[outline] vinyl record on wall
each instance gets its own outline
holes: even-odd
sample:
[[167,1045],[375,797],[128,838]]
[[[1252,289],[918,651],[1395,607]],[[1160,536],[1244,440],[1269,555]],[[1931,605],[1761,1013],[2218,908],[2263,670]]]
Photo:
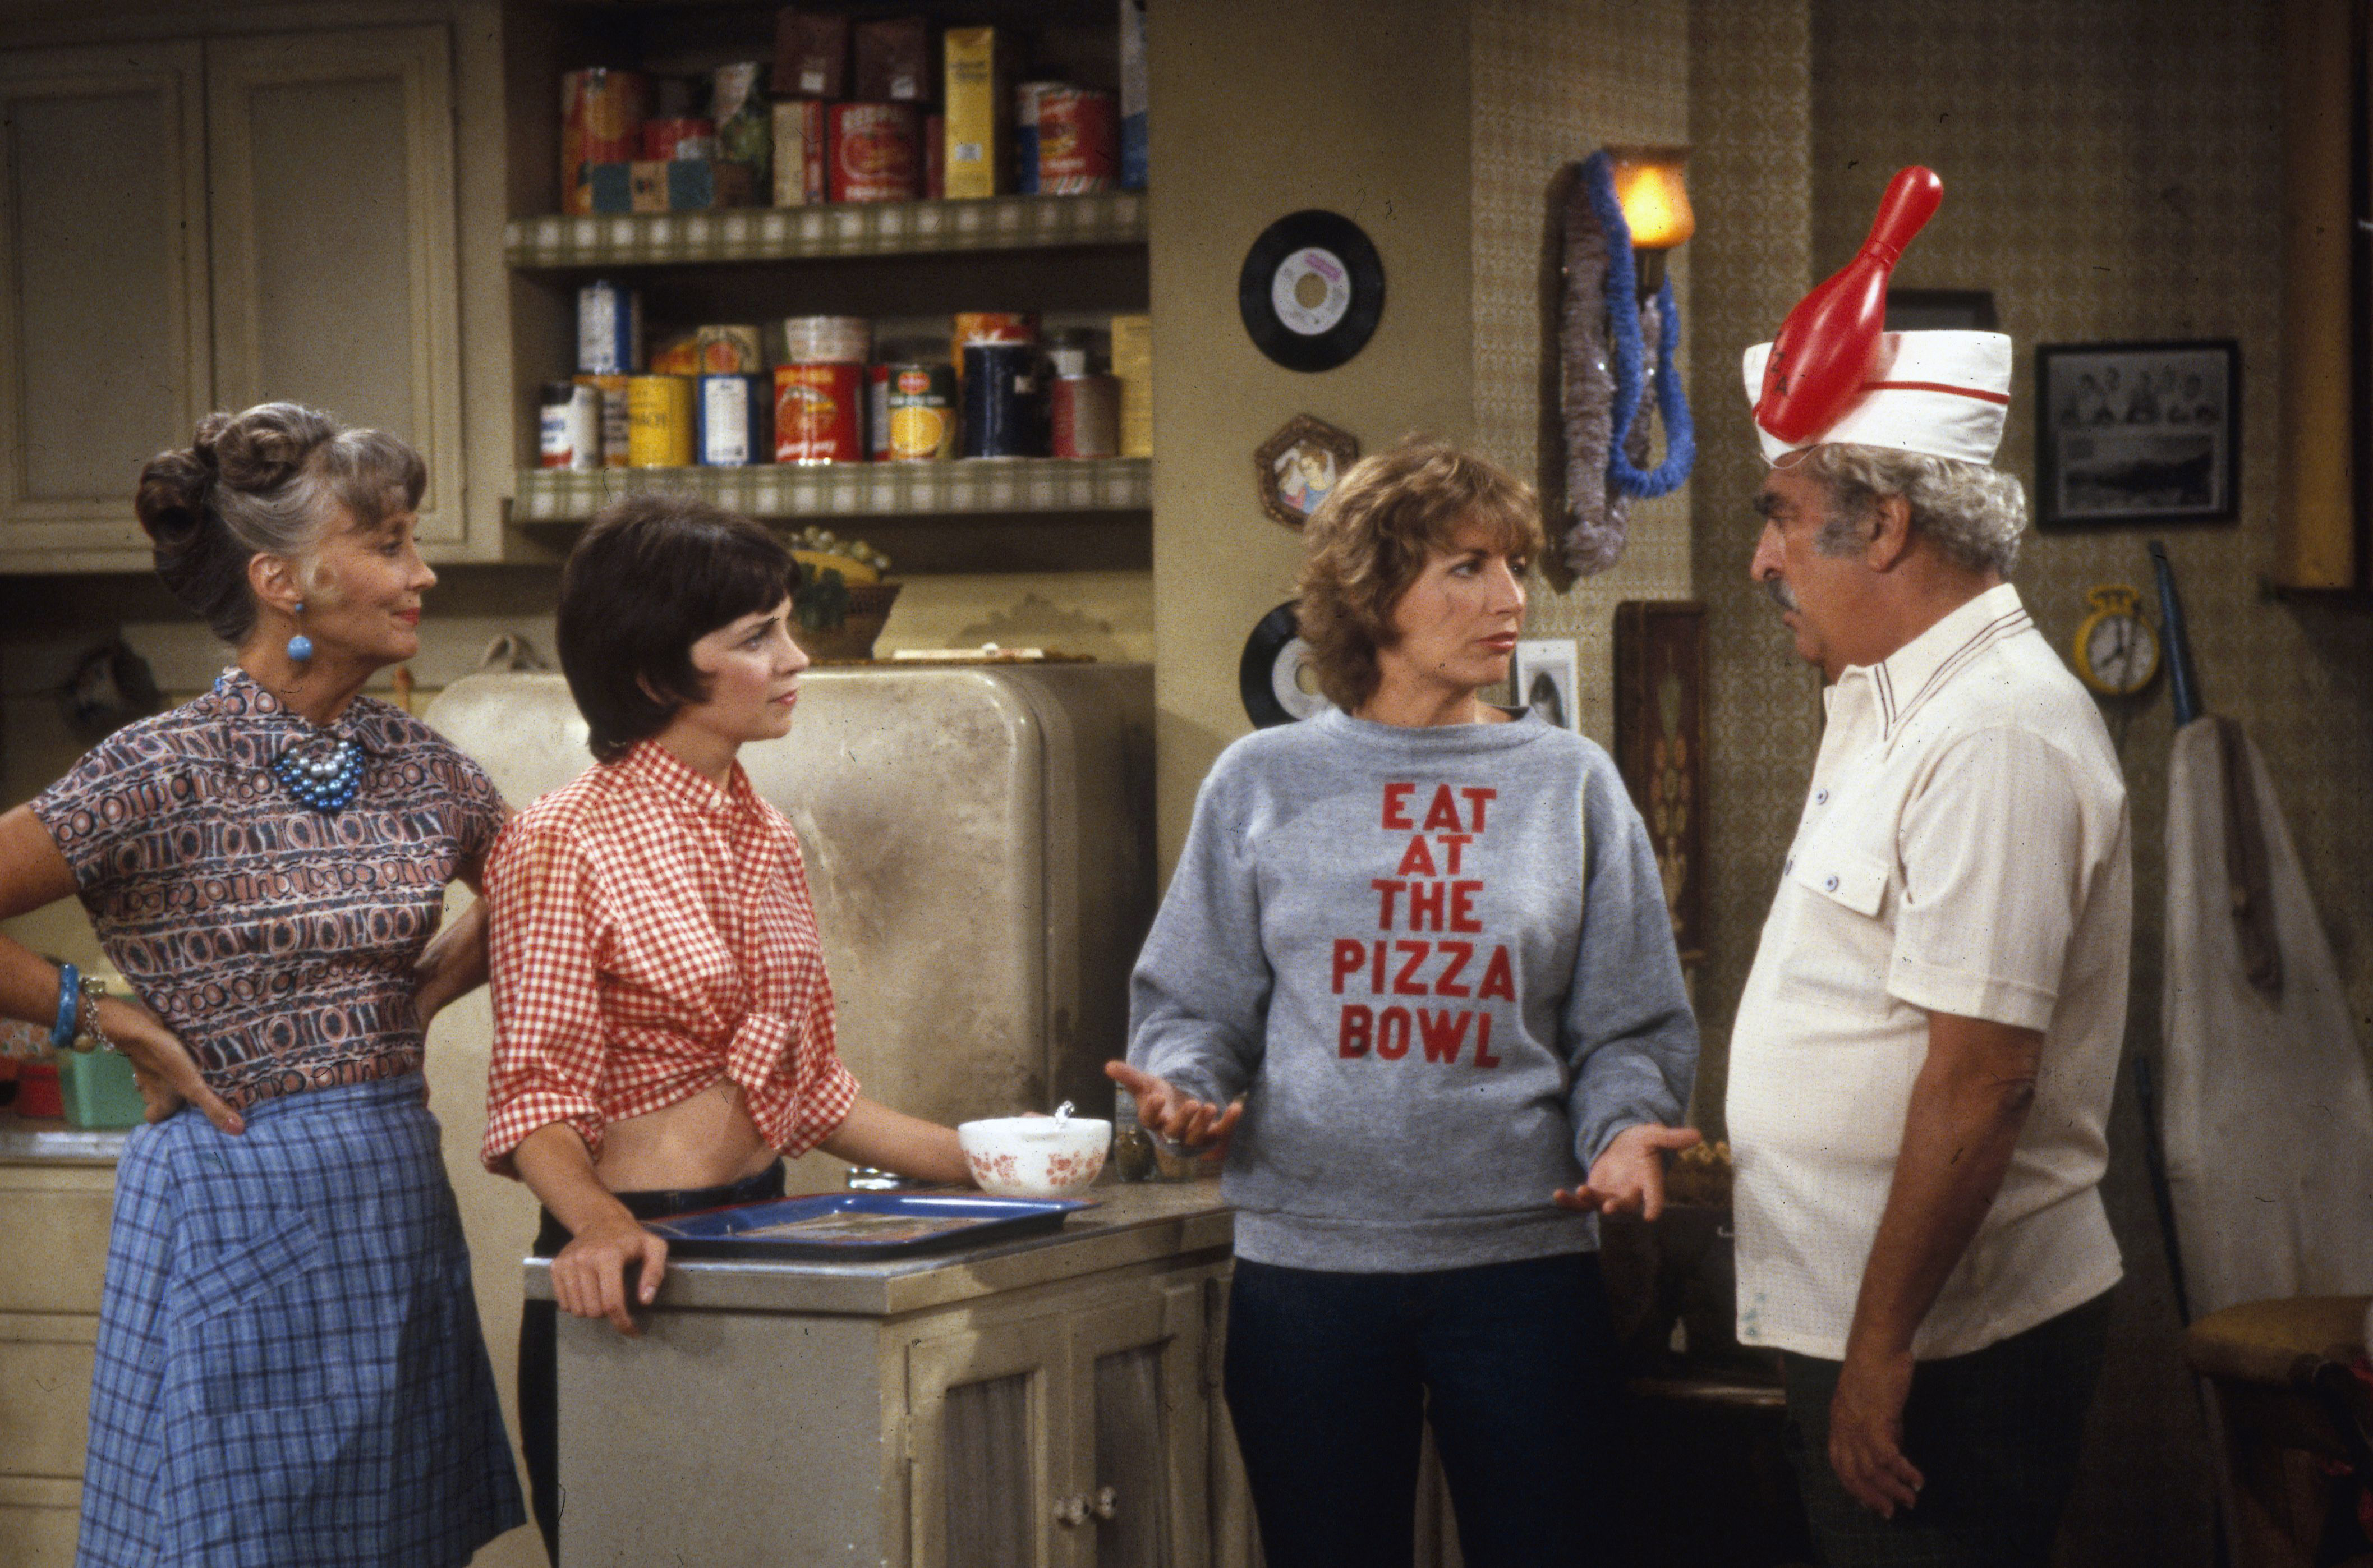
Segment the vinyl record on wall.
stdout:
[[1239,310],[1250,339],[1274,362],[1298,371],[1315,372],[1336,368],[1354,357],[1371,338],[1380,320],[1384,301],[1385,275],[1374,246],[1358,226],[1338,214],[1307,208],[1280,218],[1265,229],[1250,249],[1239,276]]
[[1318,689],[1314,670],[1309,666],[1309,646],[1300,638],[1292,602],[1286,602],[1267,614],[1255,627],[1240,658],[1240,694],[1248,716],[1258,728],[1268,728],[1312,717],[1332,706]]

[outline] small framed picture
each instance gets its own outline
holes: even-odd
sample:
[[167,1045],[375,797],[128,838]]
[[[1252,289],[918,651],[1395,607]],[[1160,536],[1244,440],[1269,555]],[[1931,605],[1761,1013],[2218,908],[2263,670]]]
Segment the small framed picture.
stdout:
[[1311,415],[1296,415],[1257,450],[1254,462],[1257,489],[1265,513],[1284,527],[1299,530],[1315,512],[1360,454],[1358,439]]
[[1519,639],[1511,667],[1514,707],[1530,709],[1552,726],[1578,731],[1578,644],[1573,638]]
[[2045,529],[2144,523],[2233,521],[2238,515],[2239,452],[2239,354],[2237,341],[2041,345],[2038,350],[2037,524]]

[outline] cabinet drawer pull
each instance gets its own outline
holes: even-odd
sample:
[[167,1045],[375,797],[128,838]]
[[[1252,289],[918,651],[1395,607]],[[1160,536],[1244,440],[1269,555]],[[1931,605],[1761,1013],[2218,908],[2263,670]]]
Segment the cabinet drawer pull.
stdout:
[[1058,1499],[1054,1508],[1054,1515],[1058,1523],[1068,1527],[1075,1527],[1085,1522],[1089,1513],[1089,1502],[1082,1494]]
[[1119,1494],[1115,1487],[1105,1486],[1097,1491],[1091,1509],[1099,1520],[1110,1520],[1116,1515],[1118,1509]]

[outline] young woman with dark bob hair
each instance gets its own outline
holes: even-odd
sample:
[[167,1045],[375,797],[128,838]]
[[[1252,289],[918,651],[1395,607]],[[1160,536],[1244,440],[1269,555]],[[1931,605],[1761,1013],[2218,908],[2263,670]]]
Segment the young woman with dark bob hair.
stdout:
[[[563,671],[588,728],[595,766],[520,814],[497,844],[488,871],[495,1039],[484,1157],[490,1169],[522,1178],[545,1206],[538,1251],[550,1256],[556,1308],[634,1333],[627,1270],[639,1268],[638,1302],[655,1298],[668,1251],[642,1220],[783,1195],[783,1158],[812,1149],[939,1183],[971,1184],[953,1130],[891,1110],[862,1095],[835,1052],[833,1000],[798,842],[787,817],[755,793],[736,757],[742,745],[786,736],[807,661],[789,630],[795,562],[762,526],[692,497],[650,494],[617,502],[591,522],[564,567],[556,633]],[[559,1521],[554,1395],[555,1303],[528,1303],[520,1344],[520,1417],[537,1522],[555,1551]]]
[[1468,1568],[1517,1568],[1623,1560],[1615,1541],[1616,1350],[1596,1259],[1597,1212],[1658,1211],[1663,1153],[1699,1140],[1679,1128],[1698,1048],[1651,843],[1607,754],[1577,735],[1481,701],[1481,689],[1506,679],[1541,532],[1533,492],[1489,462],[1444,443],[1410,439],[1354,465],[1309,524],[1297,615],[1332,711],[1236,741],[1205,778],[1179,864],[1133,978],[1129,1061],[1110,1066],[1155,1131],[1191,1145],[1227,1141],[1223,1192],[1236,1212],[1224,1383],[1270,1568],[1361,1567],[1409,1561],[1421,1422],[1433,1429]]
[[13,942],[0,937],[0,1011],[123,1052],[148,1108],[119,1160],[91,1394],[77,1562],[96,1568],[132,1563],[458,1564],[525,1517],[474,1303],[462,1227],[421,1078],[425,1029],[440,1006],[484,977],[483,924],[475,907],[431,947],[450,881],[474,882],[505,810],[486,775],[419,721],[359,692],[374,673],[416,656],[421,597],[435,581],[413,536],[427,471],[404,442],[287,403],[205,418],[190,448],[159,454],[143,470],[134,507],[166,585],[236,650],[236,661],[195,701],[118,730],[36,800],[0,817],[0,919],[78,895],[106,954],[139,999],[100,998]]

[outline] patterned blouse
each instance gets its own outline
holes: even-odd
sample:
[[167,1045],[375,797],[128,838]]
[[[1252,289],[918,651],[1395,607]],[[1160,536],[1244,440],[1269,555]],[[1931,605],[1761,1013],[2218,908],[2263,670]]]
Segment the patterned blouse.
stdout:
[[489,954],[496,1031],[483,1158],[491,1169],[510,1175],[510,1153],[525,1136],[553,1122],[572,1125],[598,1158],[605,1125],[677,1104],[728,1077],[742,1088],[754,1126],[774,1147],[796,1156],[832,1134],[854,1105],[858,1086],[836,1055],[832,994],[797,839],[787,818],[756,794],[737,763],[722,790],[655,742],[643,742],[616,762],[596,766],[523,812],[503,834],[488,864]]
[[[425,724],[377,699],[358,696],[325,731],[296,714],[236,666],[197,700],[115,731],[30,804],[70,865],[104,952],[137,994],[193,1050],[209,1086],[234,1108],[306,1089],[379,1080],[419,1070],[425,1043],[413,1009],[416,959],[440,921],[444,891],[458,873],[478,868],[502,824],[503,802],[485,772]],[[269,768],[288,749],[310,760],[345,739],[364,754],[358,791],[345,809],[326,815],[298,802]]]

